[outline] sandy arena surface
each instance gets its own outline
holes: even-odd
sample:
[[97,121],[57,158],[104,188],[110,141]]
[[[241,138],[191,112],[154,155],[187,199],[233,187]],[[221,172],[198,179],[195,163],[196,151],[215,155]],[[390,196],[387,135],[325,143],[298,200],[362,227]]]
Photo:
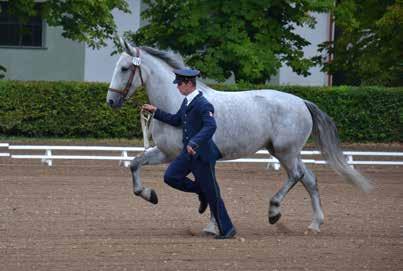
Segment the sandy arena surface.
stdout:
[[345,183],[332,171],[324,166],[311,166],[318,177],[322,203],[325,214],[325,222],[319,234],[304,234],[311,219],[310,197],[299,183],[287,196],[282,206],[283,218],[275,225],[268,224],[267,215],[269,198],[280,188],[285,178],[284,172],[267,171],[264,164],[218,164],[217,175],[225,202],[238,232],[237,238],[232,240],[216,240],[202,235],[201,231],[209,219],[209,214],[198,215],[198,199],[193,195],[173,190],[162,182],[163,172],[166,166],[144,167],[142,171],[143,182],[146,186],[155,188],[159,197],[159,205],[153,205],[133,195],[130,173],[128,169],[118,167],[117,162],[77,161],[55,161],[53,167],[42,166],[39,161],[13,160],[1,158],[0,166],[0,270],[217,270],[403,270],[403,167],[388,166],[382,167],[360,167],[361,172],[377,182],[375,190],[369,194],[365,194]]

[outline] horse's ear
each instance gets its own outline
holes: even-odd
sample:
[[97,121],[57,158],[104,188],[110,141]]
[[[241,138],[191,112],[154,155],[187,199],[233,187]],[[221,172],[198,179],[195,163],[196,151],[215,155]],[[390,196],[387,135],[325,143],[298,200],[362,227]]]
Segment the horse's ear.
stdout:
[[119,42],[120,47],[121,45],[121,49],[125,49],[124,39],[123,41],[122,37],[118,36],[117,37],[117,38]]
[[123,48],[125,49],[126,53],[127,53],[132,56],[135,56],[135,54],[134,50],[132,46],[129,46],[131,45],[127,43],[126,40],[123,40],[124,45]]

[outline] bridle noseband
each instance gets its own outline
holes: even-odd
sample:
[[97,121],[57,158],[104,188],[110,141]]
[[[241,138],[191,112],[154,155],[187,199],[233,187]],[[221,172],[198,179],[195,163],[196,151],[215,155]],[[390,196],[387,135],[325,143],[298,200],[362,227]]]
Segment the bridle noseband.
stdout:
[[121,95],[123,99],[126,99],[129,92],[129,90],[133,82],[134,77],[136,73],[137,68],[138,69],[141,82],[142,86],[144,86],[140,65],[141,64],[140,51],[138,48],[134,48],[136,49],[136,55],[137,56],[133,57],[132,62],[129,68],[131,71],[131,73],[128,81],[124,89],[122,90],[115,89],[111,88],[109,88],[109,92],[110,91],[117,93]]

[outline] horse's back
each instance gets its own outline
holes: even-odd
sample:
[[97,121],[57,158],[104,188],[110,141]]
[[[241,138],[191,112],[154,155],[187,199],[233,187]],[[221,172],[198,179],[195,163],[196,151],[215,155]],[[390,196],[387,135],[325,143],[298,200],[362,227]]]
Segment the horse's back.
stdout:
[[279,150],[295,145],[297,150],[301,149],[310,134],[312,126],[312,119],[303,99],[291,94],[274,90],[249,90],[251,91],[231,92],[224,92],[212,91],[205,94],[206,98],[214,105],[216,114],[217,128],[215,137],[215,141],[223,154],[225,159],[230,159],[250,154],[255,152],[260,149],[269,145],[273,145]]

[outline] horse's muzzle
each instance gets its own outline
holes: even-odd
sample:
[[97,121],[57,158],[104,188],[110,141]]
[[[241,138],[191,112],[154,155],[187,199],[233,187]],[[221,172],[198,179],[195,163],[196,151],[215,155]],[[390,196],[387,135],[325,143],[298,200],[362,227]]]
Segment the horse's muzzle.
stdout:
[[[121,95],[114,93],[109,91],[106,101],[109,106],[113,108],[118,108],[122,107],[124,100],[121,96]],[[110,94],[111,92],[111,96]]]

